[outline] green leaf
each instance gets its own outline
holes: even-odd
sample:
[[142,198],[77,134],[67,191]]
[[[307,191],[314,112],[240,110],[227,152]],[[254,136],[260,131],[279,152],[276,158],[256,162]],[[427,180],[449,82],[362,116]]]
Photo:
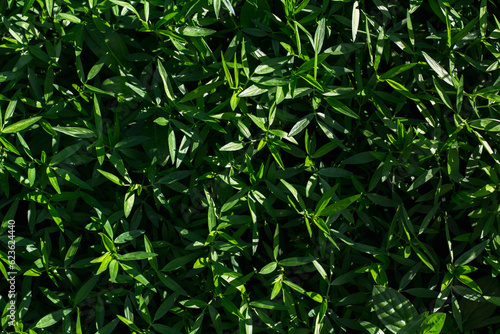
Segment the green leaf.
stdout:
[[360,119],[360,117],[353,111],[348,107],[341,102],[334,98],[326,97],[328,98],[325,98],[329,105],[335,109],[337,111],[343,114],[356,119]]
[[128,242],[133,240],[145,233],[145,230],[130,230],[132,231],[128,231],[121,234],[115,238],[114,243],[119,244]]
[[382,55],[384,51],[385,39],[385,32],[383,28],[384,27],[382,27],[379,32],[377,40],[376,49],[374,60],[374,68],[376,72],[378,70]]
[[263,88],[257,87],[256,85],[252,85],[250,86],[238,94],[239,97],[248,97],[257,96],[262,94],[268,90]]
[[326,19],[323,17],[320,21],[317,27],[314,38],[314,49],[315,53],[319,54],[321,51],[323,45],[325,34]]
[[454,294],[451,294],[452,313],[458,326],[458,328],[461,332],[463,331],[463,327],[462,314],[457,300]]
[[352,41],[355,42],[358,30],[360,18],[360,14],[359,5],[358,1],[355,1],[353,5],[352,18],[351,23],[352,21],[351,27],[352,25]]
[[316,159],[321,157],[327,154],[340,145],[340,141],[339,140],[335,140],[324,145],[315,151],[311,156],[311,158]]
[[274,302],[266,300],[262,300],[260,301],[253,301],[249,303],[249,305],[255,308],[274,310],[280,311],[278,310],[287,310],[288,308],[287,306]]
[[105,233],[99,232],[99,236],[100,235],[104,245],[108,252],[116,252],[116,248],[111,238],[107,235]]
[[221,59],[223,67],[224,72],[230,88],[234,88],[235,87],[233,81],[231,74],[229,70],[225,59],[222,50],[221,52]]
[[96,334],[112,334],[115,328],[119,322],[119,320],[115,318],[97,331]]
[[298,192],[295,187],[283,179],[280,180],[280,181],[288,190],[293,196],[296,201],[300,203],[303,202],[303,201],[298,193]]
[[17,155],[20,155],[19,151],[18,151],[14,145],[10,143],[7,139],[2,136],[0,136],[0,143],[8,150],[12,152]]
[[220,151],[237,151],[242,149],[245,147],[244,143],[240,142],[231,142],[227,144],[220,148]]
[[221,0],[214,0],[213,3],[215,14],[217,19],[219,19],[220,13],[221,4]]
[[43,117],[40,116],[35,116],[37,117],[33,117],[19,121],[15,123],[4,128],[1,132],[6,134],[19,132],[27,128],[35,123]]
[[52,218],[56,223],[63,233],[64,231],[63,222],[57,210],[52,204],[48,203],[47,206],[47,208]]
[[461,41],[474,27],[476,24],[479,18],[475,17],[468,23],[467,24],[465,27],[452,37],[451,44],[454,45]]
[[318,172],[319,175],[326,177],[332,177],[336,178],[341,177],[348,177],[352,175],[352,172],[349,171],[341,168],[330,167],[328,168],[321,168]]
[[282,266],[299,266],[307,264],[318,259],[315,257],[308,256],[310,257],[293,257],[285,259],[279,261],[278,264]]
[[481,0],[480,8],[479,13],[480,28],[481,36],[484,37],[486,36],[487,30],[487,18],[488,14],[487,9],[487,0]]
[[78,17],[71,14],[65,13],[58,13],[56,16],[57,19],[66,20],[72,23],[78,24],[82,22],[81,21]]
[[79,237],[74,240],[66,253],[64,260],[64,266],[67,267],[70,265],[80,245],[83,235],[80,235]]
[[415,101],[419,101],[418,97],[417,97],[412,93],[405,87],[403,85],[396,81],[390,79],[386,79],[386,82],[398,92],[404,96],[411,99]]
[[116,184],[120,186],[125,186],[125,183],[116,176],[114,174],[98,169],[97,170],[97,171],[109,180]]
[[182,334],[182,332],[172,327],[156,323],[157,324],[152,324],[152,326],[158,333],[163,334]]
[[389,79],[414,67],[417,65],[420,65],[417,63],[411,63],[407,64],[404,64],[396,66],[393,68],[389,70],[380,76],[380,79],[385,80],[385,79]]
[[127,191],[124,198],[124,202],[123,206],[124,210],[124,214],[126,218],[129,216],[132,210],[135,200],[135,185],[131,185]]
[[354,195],[347,198],[345,198],[333,204],[328,206],[319,212],[315,213],[319,216],[327,216],[335,214],[343,210],[348,207],[353,203],[360,197],[361,197],[361,194],[357,194],[359,195]]
[[142,332],[140,328],[136,325],[135,325],[133,321],[131,321],[128,319],[122,316],[118,315],[116,315],[118,318],[119,319],[130,328],[135,331],[138,332]]
[[159,72],[163,83],[163,87],[166,94],[168,98],[172,101],[175,99],[172,86],[171,85],[168,75],[161,61],[158,59],[157,63],[158,69]]
[[167,185],[181,180],[191,175],[193,171],[184,170],[180,170],[178,171],[170,172],[166,175],[160,178],[157,182],[158,183]]
[[407,10],[407,25],[410,42],[413,47],[415,46],[415,35],[412,21],[411,16],[411,14],[409,10]]
[[365,46],[365,43],[343,43],[345,44],[340,44],[329,48],[325,50],[324,51],[323,53],[334,55],[345,55],[357,50]]
[[267,129],[265,124],[262,118],[256,116],[251,114],[248,114],[248,115],[254,124],[255,124],[262,130],[266,132],[267,132]]
[[320,82],[319,82],[312,76],[308,73],[304,74],[299,74],[299,77],[303,79],[313,86],[315,88],[321,91],[321,92],[325,90],[324,89]]
[[203,37],[211,35],[217,32],[216,31],[216,30],[209,29],[201,27],[187,26],[185,26],[178,29],[179,33],[182,35],[190,37]]
[[274,272],[277,267],[277,263],[275,262],[270,262],[262,268],[259,272],[259,274],[266,275],[271,273]]
[[128,265],[121,262],[119,262],[120,265],[125,272],[140,283],[147,287],[154,292],[157,292],[156,288],[137,270],[134,268]]
[[404,275],[399,284],[399,290],[402,290],[406,288],[407,286],[413,279],[417,274],[422,266],[422,262],[419,262],[416,264]]
[[162,270],[167,272],[169,271],[173,271],[178,269],[197,258],[200,256],[201,252],[197,252],[195,253],[194,253],[178,257],[168,263],[164,267]]
[[420,326],[420,333],[425,334],[439,334],[441,331],[445,323],[446,315],[445,313],[435,313],[426,317],[424,321]]
[[460,267],[465,265],[469,263],[478,257],[486,247],[489,242],[489,239],[473,247],[467,251],[458,258],[456,259],[454,263],[455,267]]
[[167,314],[174,304],[176,299],[180,296],[178,295],[180,294],[174,293],[168,296],[161,304],[157,310],[154,317],[154,321],[155,321],[161,318],[166,314]]
[[6,109],[5,113],[5,117],[4,122],[6,123],[10,119],[14,112],[15,112],[18,101],[17,99],[14,99],[10,101]]
[[184,103],[203,96],[212,90],[218,87],[224,83],[221,81],[216,81],[218,82],[213,82],[209,84],[200,86],[187,94],[178,102],[180,103]]
[[483,293],[481,289],[476,282],[468,276],[466,275],[459,275],[457,276],[456,276],[458,280],[469,287],[473,290],[481,294]]
[[484,296],[484,299],[489,302],[497,306],[500,306],[500,297],[488,296]]
[[156,273],[158,277],[165,286],[176,293],[180,294],[178,295],[188,296],[188,293],[174,280],[172,278],[161,272]]
[[91,130],[86,128],[78,127],[70,127],[54,126],[56,127],[52,127],[52,129],[58,132],[60,132],[69,136],[79,138],[91,138],[96,137],[95,133]]
[[496,186],[494,185],[488,184],[478,190],[471,195],[474,197],[481,197],[488,196],[495,192],[496,190]]
[[291,58],[290,56],[286,56],[288,57],[283,57],[273,58],[265,61],[261,64],[257,66],[254,72],[254,74],[261,75],[272,73],[277,71],[287,63]]
[[63,149],[57,153],[50,159],[49,164],[50,167],[57,165],[62,162],[66,160],[74,154],[80,149],[83,144],[80,142],[78,142],[74,144],[67,147]]
[[449,109],[454,110],[453,105],[452,107],[451,101],[445,91],[441,86],[434,76],[433,77],[433,82],[441,99],[443,102]]
[[22,10],[23,15],[26,15],[27,14],[29,10],[32,6],[35,1],[36,0],[29,0],[24,3],[23,12]]
[[481,119],[477,119],[470,122],[469,123],[470,126],[477,129],[486,131],[495,132],[500,132],[500,120],[495,119],[491,118],[485,118]]
[[424,51],[422,51],[422,53],[426,61],[429,65],[438,75],[438,77],[447,83],[451,86],[453,86],[449,73],[438,63]]
[[236,14],[230,0],[222,0],[224,5],[227,9],[233,16],[236,15]]
[[384,286],[375,285],[372,291],[373,307],[381,323],[392,333],[397,333],[413,319],[417,317],[418,314],[415,308],[406,297],[395,290]]
[[427,182],[433,178],[435,174],[439,171],[440,168],[434,168],[430,170],[428,170],[423,173],[418,177],[415,180],[410,186],[407,190],[407,191],[411,191],[419,187]]
[[[48,64],[52,64],[52,61],[48,55],[38,47],[42,44],[38,44],[38,46],[34,46],[32,45],[28,46],[28,49],[31,54],[42,61],[44,63],[48,65]],[[29,67],[28,71],[32,70]]]
[[259,318],[261,320],[265,323],[267,327],[275,332],[282,334],[286,333],[285,332],[281,327],[281,321],[277,322],[276,322],[264,312],[257,308],[258,309],[254,309],[254,310]]
[[221,299],[220,299],[223,306],[229,313],[235,315],[239,318],[243,320],[245,319],[245,318],[234,304],[233,302],[223,296]]
[[302,294],[306,294],[306,290],[297,284],[294,283],[288,280],[283,280],[283,283],[290,287],[296,291]]
[[80,187],[88,190],[93,191],[94,189],[85,182],[73,174],[66,170],[61,168],[53,167],[52,169],[62,178],[65,180],[70,182]]
[[[208,226],[209,232],[210,232],[216,228],[217,224],[217,218],[215,204],[213,199],[209,193],[205,190],[206,197],[209,204],[208,213]],[[223,232],[221,232],[221,235],[226,236],[226,239],[231,242],[238,246],[238,244],[236,240],[228,238],[228,236]]]
[[159,117],[155,119],[154,122],[155,123],[161,126],[165,126],[169,124],[170,122],[171,121],[163,117]]
[[58,294],[46,288],[44,288],[40,287],[40,289],[47,299],[48,299],[53,303],[59,307],[62,308],[64,308],[61,298],[59,298]]
[[307,127],[314,116],[313,114],[309,114],[301,119],[296,123],[294,125],[288,134],[289,137],[293,137],[301,132]]
[[61,320],[64,317],[68,315],[72,312],[72,309],[63,309],[51,313],[46,315],[36,322],[35,327],[36,328],[46,328],[51,326],[55,324]]
[[133,12],[137,17],[137,18],[141,19],[140,15],[139,14],[135,8],[130,4],[124,1],[116,0],[108,0],[111,2],[121,7],[123,7]]
[[145,142],[151,139],[150,137],[144,136],[136,136],[132,137],[129,137],[125,138],[119,142],[114,146],[117,149],[122,149],[133,147]]
[[128,253],[122,255],[118,254],[116,255],[116,259],[119,261],[126,261],[141,260],[151,258],[152,258],[159,255],[159,254],[142,251],[138,251],[134,252]]
[[105,54],[107,55],[102,56],[92,67],[89,72],[87,76],[87,81],[91,80],[99,73],[101,69],[108,60],[109,56],[109,54]]
[[177,153],[176,146],[176,138],[175,133],[170,125],[168,128],[168,147],[170,155],[171,161],[173,163],[175,163],[176,157],[176,151]]
[[317,204],[315,210],[316,216],[320,212],[328,205],[334,194],[339,185],[339,182],[332,187],[326,191],[325,191],[320,200]]
[[61,191],[58,183],[57,178],[52,168],[51,167],[47,167],[46,170],[46,174],[48,178],[50,183],[59,195],[60,193],[61,195]]
[[76,295],[73,303],[75,307],[76,306],[83,302],[88,296],[91,292],[97,282],[99,278],[99,276],[92,276],[85,284],[81,286]]

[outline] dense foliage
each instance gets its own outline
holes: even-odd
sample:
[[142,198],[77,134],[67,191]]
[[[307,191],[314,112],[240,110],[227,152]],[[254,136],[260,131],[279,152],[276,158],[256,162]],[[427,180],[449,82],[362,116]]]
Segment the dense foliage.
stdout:
[[[10,333],[296,333],[416,333],[499,332],[500,282],[499,146],[500,120],[500,40],[499,4],[493,0],[365,1],[165,0],[0,0],[0,219],[0,269],[7,280],[15,276],[15,322],[10,317],[9,281],[1,281],[2,331]],[[15,266],[9,255],[15,240]]]

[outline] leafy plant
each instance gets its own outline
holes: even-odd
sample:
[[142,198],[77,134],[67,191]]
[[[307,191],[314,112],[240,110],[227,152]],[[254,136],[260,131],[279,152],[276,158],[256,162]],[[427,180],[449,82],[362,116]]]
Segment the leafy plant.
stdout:
[[7,333],[111,333],[119,331],[141,333],[270,332],[285,333],[380,332],[409,333],[495,332],[499,324],[500,220],[498,211],[500,104],[498,3],[490,0],[473,1],[299,0],[266,1],[202,0],[174,1],[146,0],[23,0],[0,0],[0,219],[2,291],[14,291],[0,300],[2,330]]

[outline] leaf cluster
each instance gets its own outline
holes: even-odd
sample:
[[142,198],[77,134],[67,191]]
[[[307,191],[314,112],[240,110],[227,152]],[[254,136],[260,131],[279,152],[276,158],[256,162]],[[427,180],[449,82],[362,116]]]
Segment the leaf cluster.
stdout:
[[[0,245],[0,270],[6,280],[15,271],[16,289],[12,297],[0,297],[1,328],[8,333],[229,333],[318,333],[446,333],[487,331],[492,334],[499,324],[500,288],[499,140],[500,126],[500,24],[495,0],[366,1],[354,0],[198,0],[176,1],[144,0],[0,0]],[[10,300],[15,300],[15,321],[10,322]],[[10,288],[8,280],[1,282],[2,292]]]

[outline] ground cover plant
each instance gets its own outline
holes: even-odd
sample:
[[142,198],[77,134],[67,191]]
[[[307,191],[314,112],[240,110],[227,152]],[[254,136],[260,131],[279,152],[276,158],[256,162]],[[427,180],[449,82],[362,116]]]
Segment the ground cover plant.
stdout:
[[500,284],[499,147],[500,119],[500,27],[498,2],[490,0],[369,1],[159,0],[124,1],[116,0],[0,0],[0,214],[1,326],[4,333],[373,333],[499,333]]

